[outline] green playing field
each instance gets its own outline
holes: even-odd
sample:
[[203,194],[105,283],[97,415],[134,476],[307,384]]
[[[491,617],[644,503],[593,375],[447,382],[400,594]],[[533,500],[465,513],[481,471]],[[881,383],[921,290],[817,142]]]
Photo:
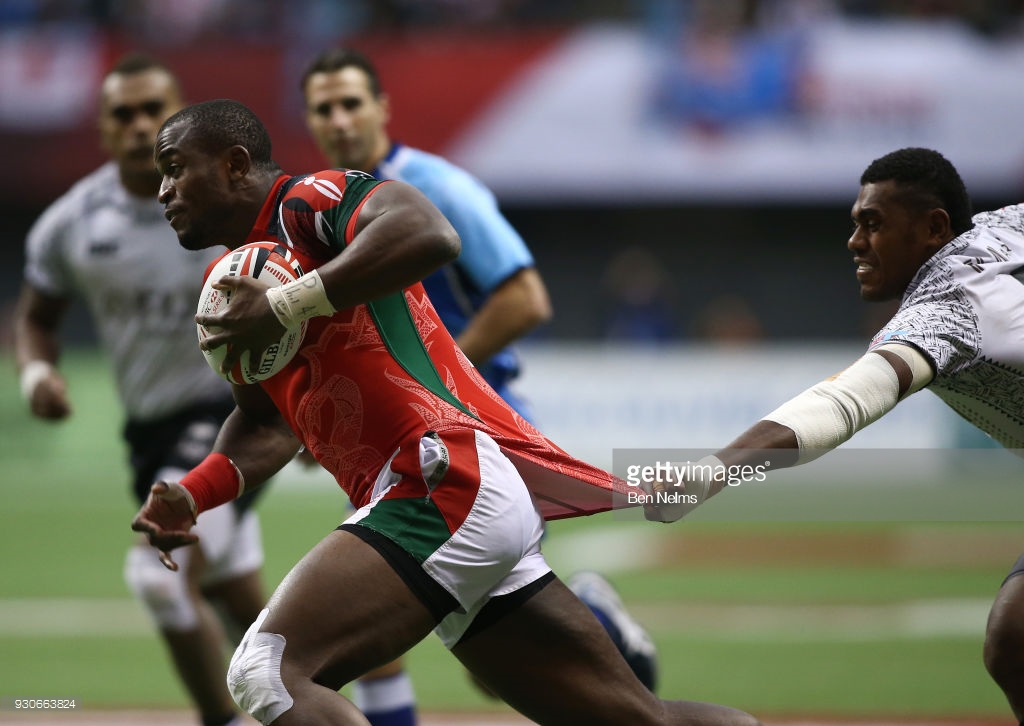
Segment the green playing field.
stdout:
[[[626,602],[651,631],[660,649],[662,695],[726,703],[758,713],[919,716],[1007,715],[1003,699],[982,668],[981,647],[987,608],[1020,547],[1016,524],[773,523],[703,522],[658,525],[603,515],[552,524],[545,548],[553,567],[564,576],[579,568],[600,568],[619,588]],[[4,468],[0,512],[0,697],[74,697],[96,707],[183,706],[186,700],[140,607],[132,601],[121,578],[124,550],[133,536],[128,526],[136,507],[129,498],[118,410],[102,360],[91,352],[70,352],[65,359],[75,406],[74,419],[56,426],[32,420],[17,397],[14,373],[0,390],[0,452]],[[289,467],[278,478],[261,505],[269,589],[312,544],[345,517],[345,499],[325,475]],[[418,695],[425,709],[498,709],[473,690],[455,660],[431,639],[412,651],[409,662]],[[9,372],[14,366],[8,355],[0,360]]]

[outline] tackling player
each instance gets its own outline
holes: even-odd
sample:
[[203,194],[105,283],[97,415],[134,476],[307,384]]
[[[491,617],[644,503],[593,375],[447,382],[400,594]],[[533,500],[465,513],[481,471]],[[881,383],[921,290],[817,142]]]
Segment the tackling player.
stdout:
[[[852,208],[854,230],[847,244],[853,256],[862,299],[872,301],[902,300],[896,314],[873,338],[866,353],[837,376],[815,385],[772,411],[722,450],[702,461],[701,472],[723,472],[723,466],[762,464],[764,449],[780,449],[786,466],[808,462],[838,446],[912,394],[927,387],[965,419],[1019,455],[1024,440],[1024,203],[972,216],[970,198],[955,167],[935,150],[905,147],[875,160],[862,172],[860,192]],[[1018,721],[1024,719],[1024,576],[1024,555],[1011,569],[990,612],[984,651],[985,666],[1004,691]],[[724,481],[703,475],[686,486],[702,501],[722,490]],[[668,521],[678,518],[692,507],[650,507],[645,511],[649,519]]]

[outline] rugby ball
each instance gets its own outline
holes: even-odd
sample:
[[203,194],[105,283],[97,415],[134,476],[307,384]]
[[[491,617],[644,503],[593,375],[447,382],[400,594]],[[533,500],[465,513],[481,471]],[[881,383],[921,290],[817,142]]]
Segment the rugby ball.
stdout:
[[[212,285],[225,276],[250,276],[275,287],[295,280],[303,274],[301,267],[288,248],[275,242],[256,242],[244,245],[230,251],[211,265],[207,271],[197,310],[200,315],[217,313],[230,303],[230,292],[215,289]],[[295,355],[303,339],[306,329],[306,321],[297,330],[287,331],[281,339],[267,348],[258,361],[251,359],[250,351],[246,351],[228,373],[221,373],[220,366],[230,346],[226,345],[202,353],[213,370],[235,384],[245,385],[265,380],[282,370]],[[200,342],[220,330],[196,324]]]

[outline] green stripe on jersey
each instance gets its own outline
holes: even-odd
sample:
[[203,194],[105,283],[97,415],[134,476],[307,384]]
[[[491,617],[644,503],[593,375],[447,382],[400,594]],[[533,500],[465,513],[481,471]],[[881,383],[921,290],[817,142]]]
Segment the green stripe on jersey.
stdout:
[[345,175],[345,187],[340,201],[336,204],[323,212],[333,231],[334,243],[339,251],[348,244],[344,238],[346,228],[357,207],[370,192],[374,188],[384,182],[362,172],[348,171]]
[[403,291],[371,302],[367,306],[384,343],[389,352],[408,374],[430,391],[468,415],[477,418],[443,383],[440,374],[429,355],[417,329]]
[[[464,413],[476,418],[457,397],[448,390],[427,351],[418,331],[404,294],[400,292],[366,304],[388,351],[409,375],[428,390],[457,408]],[[341,201],[325,213],[333,230],[335,241],[341,248],[346,244],[343,238],[345,229],[357,206],[381,181],[364,173],[351,171],[346,173],[346,189]]]

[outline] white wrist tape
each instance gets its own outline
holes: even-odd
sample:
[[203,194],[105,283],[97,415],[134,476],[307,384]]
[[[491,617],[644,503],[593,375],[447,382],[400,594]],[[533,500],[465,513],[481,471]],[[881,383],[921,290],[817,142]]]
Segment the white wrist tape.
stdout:
[[899,384],[896,372],[885,358],[872,352],[864,355],[839,374],[806,390],[768,414],[763,418],[790,428],[795,434],[800,452],[797,464],[810,461],[845,442],[858,431],[879,418],[893,408],[899,400]]
[[[677,521],[708,499],[713,480],[725,479],[726,467],[722,461],[713,455],[708,455],[695,462],[688,461],[674,466],[686,480],[684,486],[685,497],[675,501],[659,500],[656,496],[654,507],[656,514],[652,513],[647,517],[656,521],[668,523]],[[652,483],[652,493],[674,493],[662,483]],[[691,501],[690,496],[696,497],[696,502]]]
[[689,470],[691,477],[689,483],[699,485],[688,492],[697,496],[700,503],[704,502],[708,497],[712,482],[720,479],[725,480],[726,467],[720,459],[713,455],[709,455],[689,464]]
[[39,359],[35,359],[27,363],[22,370],[20,376],[20,390],[24,400],[29,401],[40,382],[55,372],[55,368],[50,362]]
[[289,330],[297,329],[303,321],[316,316],[331,316],[337,311],[329,300],[318,270],[312,270],[296,280],[280,286],[269,288],[266,293],[267,298],[274,313],[283,326]]

